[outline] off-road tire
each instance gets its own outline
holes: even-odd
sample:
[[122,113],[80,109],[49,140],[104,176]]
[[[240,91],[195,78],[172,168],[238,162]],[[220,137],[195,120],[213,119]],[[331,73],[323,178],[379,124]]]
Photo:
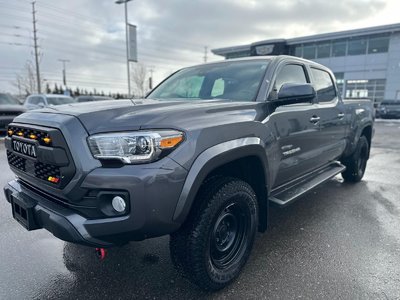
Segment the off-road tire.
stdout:
[[170,238],[170,248],[171,258],[178,271],[192,282],[205,290],[218,290],[230,284],[239,274],[250,255],[258,225],[258,205],[256,195],[250,185],[239,179],[218,176],[208,179],[203,184],[197,196],[193,207],[186,221],[180,230],[172,234]]
[[350,157],[343,160],[342,163],[346,166],[346,170],[342,174],[344,181],[354,183],[361,181],[364,175],[369,155],[369,144],[367,139],[364,135],[360,137],[354,152]]

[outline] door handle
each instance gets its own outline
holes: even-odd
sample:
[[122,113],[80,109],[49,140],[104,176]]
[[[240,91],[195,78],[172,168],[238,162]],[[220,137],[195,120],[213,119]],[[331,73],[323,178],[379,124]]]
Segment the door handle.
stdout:
[[345,115],[344,113],[338,113],[337,117],[340,119],[343,119]]
[[320,117],[316,116],[312,116],[310,119],[310,122],[314,124],[316,124],[320,121]]

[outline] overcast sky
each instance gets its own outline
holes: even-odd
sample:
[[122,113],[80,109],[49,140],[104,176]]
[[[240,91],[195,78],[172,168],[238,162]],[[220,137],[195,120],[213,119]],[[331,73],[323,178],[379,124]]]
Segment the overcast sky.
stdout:
[[[349,0],[345,1],[307,0],[290,1],[286,0],[275,1],[259,0],[133,0],[128,5],[129,22],[138,26],[138,49],[140,62],[153,69],[156,82],[181,67],[202,63],[204,54],[204,45],[209,49],[250,43],[271,38],[288,38],[335,31],[382,25],[400,22],[400,2],[395,0]],[[117,92],[126,92],[125,34],[123,5],[116,5],[113,0],[71,0],[65,1],[37,0],[38,32],[41,56],[40,68],[44,78],[53,86],[54,82],[61,83],[62,64],[57,59],[68,59],[67,68],[68,86]],[[27,0],[0,0],[0,91],[17,92],[11,84],[17,73],[21,73],[27,60],[33,60],[32,51],[32,25],[31,2]],[[208,52],[208,61],[222,59]]]

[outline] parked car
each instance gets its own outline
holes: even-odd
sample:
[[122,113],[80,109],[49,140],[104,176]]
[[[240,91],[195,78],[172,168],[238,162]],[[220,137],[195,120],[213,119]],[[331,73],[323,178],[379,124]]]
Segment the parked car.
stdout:
[[9,94],[4,93],[0,93],[0,136],[5,136],[8,124],[11,123],[14,118],[22,113],[26,111],[26,110],[17,99],[13,97]]
[[36,95],[32,95],[28,96],[24,104],[24,105],[28,110],[37,109],[49,106],[54,106],[59,105],[68,104],[76,102],[72,97],[62,95],[52,94],[38,94]]
[[290,56],[270,56],[221,61],[182,69],[169,77],[159,85],[144,99],[126,100],[72,105],[28,112],[16,118],[5,141],[9,164],[17,178],[7,184],[5,190],[6,199],[11,204],[14,218],[28,230],[44,228],[63,240],[98,248],[99,257],[104,258],[104,248],[144,239],[170,234],[170,248],[172,263],[193,282],[205,290],[218,290],[235,280],[249,257],[257,231],[267,230],[269,203],[284,206],[292,203],[306,192],[340,173],[346,182],[359,182],[363,177],[369,156],[374,123],[372,102],[368,100],[343,101],[338,92],[334,75],[328,68],[314,62]]
[[379,116],[383,119],[387,119],[400,118],[400,100],[386,100],[382,101],[379,107]]
[[104,96],[90,96],[84,95],[86,96],[78,96],[76,99],[77,102],[83,102],[98,101],[115,100],[115,99],[110,97]]

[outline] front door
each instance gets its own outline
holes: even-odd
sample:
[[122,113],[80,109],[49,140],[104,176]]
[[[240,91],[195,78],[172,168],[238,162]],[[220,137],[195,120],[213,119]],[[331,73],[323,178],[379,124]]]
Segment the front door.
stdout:
[[[299,104],[295,104],[279,106],[271,113],[267,122],[268,130],[274,134],[277,140],[278,148],[279,169],[275,178],[273,188],[296,178],[314,169],[315,165],[313,159],[315,156],[315,151],[318,147],[316,138],[319,133],[319,126],[318,122],[313,121],[316,115],[316,105],[312,103],[303,103]],[[273,101],[277,99],[277,93],[284,83],[297,83],[301,84],[310,82],[305,66],[299,63],[286,63],[278,68],[276,78],[274,81],[273,89],[268,98],[273,108]]]

